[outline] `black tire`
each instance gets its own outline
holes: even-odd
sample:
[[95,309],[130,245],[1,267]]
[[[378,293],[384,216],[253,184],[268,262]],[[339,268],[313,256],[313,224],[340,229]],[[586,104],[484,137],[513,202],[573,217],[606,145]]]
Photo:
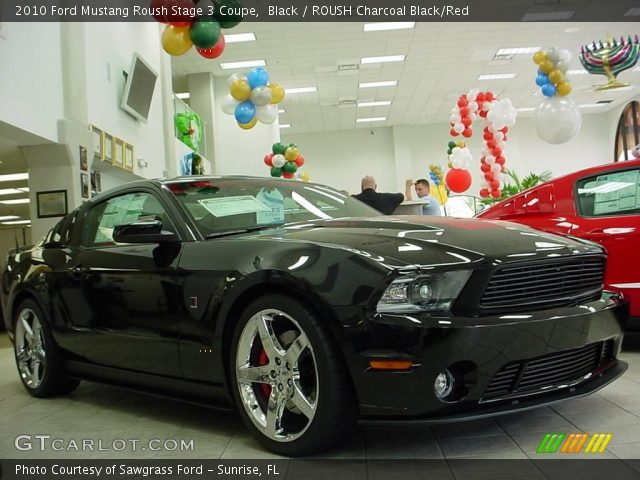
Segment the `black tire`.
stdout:
[[[342,357],[327,329],[307,307],[292,298],[272,293],[259,298],[250,304],[240,317],[233,334],[229,362],[231,386],[237,407],[248,427],[262,445],[278,454],[288,456],[299,456],[311,454],[340,445],[349,439],[353,433],[357,417],[357,404],[352,384]],[[246,363],[245,358],[254,358],[255,345],[248,347],[247,339],[254,338],[260,332],[254,330],[256,314],[265,312],[271,323],[273,332],[286,354],[276,366],[274,358],[270,358],[261,340],[257,340],[258,356],[264,360],[257,363],[258,368],[264,367],[265,374],[272,375],[274,370],[278,370],[277,377],[268,377],[271,387],[265,387],[266,381],[254,383],[250,380],[245,380],[242,388],[237,376],[249,372],[243,368],[254,367],[253,359]],[[282,414],[281,433],[292,434],[290,439],[269,434],[267,405],[276,405],[275,397],[286,398],[291,391],[289,399],[283,401]],[[313,409],[305,413],[298,403],[302,393]],[[289,373],[289,359],[296,358],[291,371],[297,373]],[[262,413],[265,417],[263,426],[257,419]],[[287,389],[285,382],[292,380],[294,385]],[[284,393],[278,393],[276,388],[284,386]],[[287,348],[285,337],[292,339]],[[299,348],[303,342],[309,346]],[[297,349],[291,349],[295,342]],[[316,365],[312,371],[311,364]]]
[[[14,319],[14,351],[18,372],[23,385],[29,394],[35,397],[48,397],[67,394],[76,389],[81,381],[68,377],[65,372],[63,359],[59,349],[52,336],[48,320],[37,303],[30,298],[21,303],[16,311],[16,315]],[[38,381],[34,381],[33,375],[28,375],[27,369],[31,366],[30,371],[33,371],[33,357],[21,365],[21,358],[25,358],[26,353],[33,344],[20,336],[26,331],[22,318],[31,329],[36,321],[39,327],[32,331],[31,337],[38,335],[36,344],[41,345],[41,350],[45,354],[38,355],[34,352],[33,356],[39,358],[42,370],[37,370]],[[35,333],[39,330],[40,334]]]

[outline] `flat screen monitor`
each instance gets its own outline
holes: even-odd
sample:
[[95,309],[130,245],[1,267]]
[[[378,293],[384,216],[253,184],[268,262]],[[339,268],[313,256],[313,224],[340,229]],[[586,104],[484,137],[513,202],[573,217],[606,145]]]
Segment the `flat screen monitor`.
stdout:
[[134,54],[132,64],[128,74],[121,104],[121,108],[137,119],[146,123],[148,118],[154,90],[157,78],[157,74],[138,54]]

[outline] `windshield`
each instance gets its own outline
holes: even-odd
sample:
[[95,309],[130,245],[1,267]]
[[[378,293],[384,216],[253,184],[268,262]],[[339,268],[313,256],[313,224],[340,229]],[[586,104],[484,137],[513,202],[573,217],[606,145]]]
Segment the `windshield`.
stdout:
[[239,231],[265,226],[271,226],[322,219],[329,219],[347,217],[379,216],[381,213],[359,201],[334,189],[321,185],[292,181],[266,179],[205,179],[189,181],[179,181],[168,183],[167,187],[183,205],[195,221],[202,234],[208,236],[230,231]]

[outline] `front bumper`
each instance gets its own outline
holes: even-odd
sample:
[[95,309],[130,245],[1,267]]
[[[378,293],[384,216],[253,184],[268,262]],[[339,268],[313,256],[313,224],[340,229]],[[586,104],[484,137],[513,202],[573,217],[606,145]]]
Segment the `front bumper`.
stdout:
[[[353,378],[363,419],[422,421],[454,421],[532,408],[567,399],[590,394],[619,377],[628,368],[625,363],[617,360],[622,340],[622,326],[628,313],[628,306],[618,298],[604,297],[599,300],[579,305],[535,312],[475,318],[446,318],[427,315],[382,315],[351,308],[337,309],[344,327],[343,350]],[[550,385],[536,391],[487,399],[485,393],[494,376],[507,365],[584,347],[608,341],[610,358],[587,375],[562,384]],[[463,372],[458,377],[459,384],[464,385],[464,394],[453,401],[440,401],[434,394],[434,383],[439,372],[452,367]],[[414,367],[405,371],[382,371],[369,369],[369,360],[382,358],[410,359]]]

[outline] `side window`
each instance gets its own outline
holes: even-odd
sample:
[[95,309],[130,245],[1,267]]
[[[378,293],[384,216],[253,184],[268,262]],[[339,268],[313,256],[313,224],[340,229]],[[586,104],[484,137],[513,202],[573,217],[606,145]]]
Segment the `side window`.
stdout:
[[83,246],[96,246],[115,245],[113,238],[113,230],[116,225],[130,223],[140,220],[152,218],[162,221],[164,230],[176,231],[173,226],[163,206],[153,195],[146,193],[132,193],[112,198],[96,205],[88,212],[85,218],[81,242]]
[[640,213],[640,169],[628,169],[594,176],[579,180],[577,184],[577,194],[578,210],[582,216],[608,216]]

